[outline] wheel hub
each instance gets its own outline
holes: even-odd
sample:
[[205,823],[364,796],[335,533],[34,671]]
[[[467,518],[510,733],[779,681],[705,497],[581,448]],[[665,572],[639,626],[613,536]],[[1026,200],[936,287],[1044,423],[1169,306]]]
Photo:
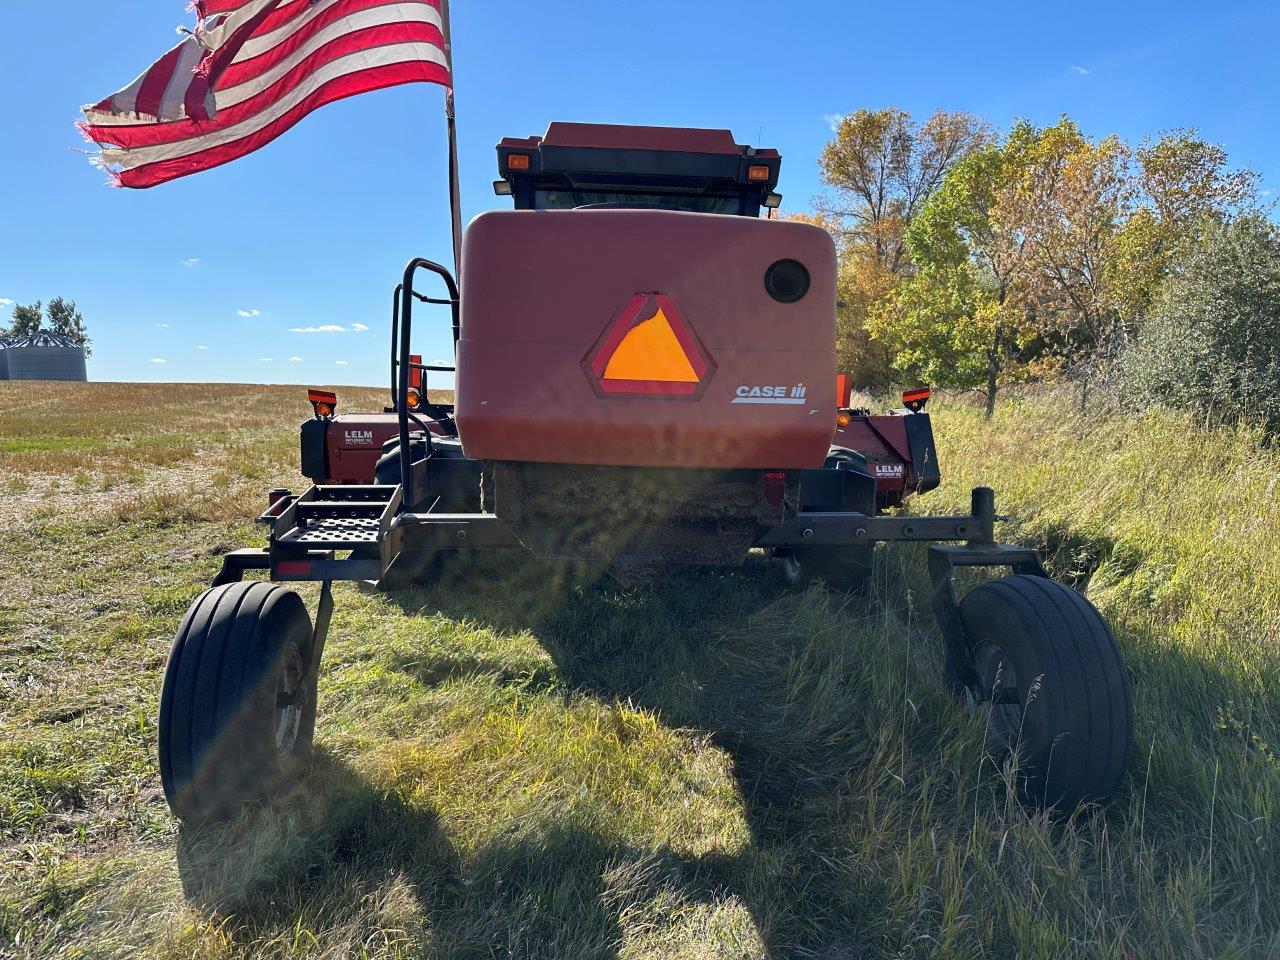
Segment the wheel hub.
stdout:
[[297,743],[303,712],[302,705],[304,669],[300,652],[296,646],[291,646],[277,675],[275,719],[275,745],[278,758],[284,759],[292,753]]
[[1020,736],[1024,705],[1018,675],[1012,662],[998,644],[988,642],[977,649],[974,655],[979,684],[969,692],[970,701],[976,710],[986,710],[988,719],[986,738],[988,746],[993,750],[1006,751],[1012,749]]

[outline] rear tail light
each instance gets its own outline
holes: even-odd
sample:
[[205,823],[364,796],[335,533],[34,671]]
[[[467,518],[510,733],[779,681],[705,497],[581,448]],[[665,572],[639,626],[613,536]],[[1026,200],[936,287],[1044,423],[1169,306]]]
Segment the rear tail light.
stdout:
[[916,390],[908,391],[903,394],[902,399],[904,406],[913,412],[918,413],[923,411],[931,396],[931,388],[922,388]]
[[764,495],[766,502],[773,506],[781,506],[785,498],[786,486],[786,473],[778,471],[771,471],[764,474]]
[[313,389],[308,392],[308,398],[318,419],[330,419],[336,410],[337,400],[336,394]]

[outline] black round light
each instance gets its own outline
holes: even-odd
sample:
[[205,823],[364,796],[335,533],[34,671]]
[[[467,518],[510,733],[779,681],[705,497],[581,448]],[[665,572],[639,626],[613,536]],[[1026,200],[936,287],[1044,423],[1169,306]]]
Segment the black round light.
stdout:
[[776,262],[767,270],[764,281],[766,289],[770,296],[777,301],[784,304],[793,304],[804,298],[809,291],[811,280],[809,272],[804,265],[794,259],[784,259]]

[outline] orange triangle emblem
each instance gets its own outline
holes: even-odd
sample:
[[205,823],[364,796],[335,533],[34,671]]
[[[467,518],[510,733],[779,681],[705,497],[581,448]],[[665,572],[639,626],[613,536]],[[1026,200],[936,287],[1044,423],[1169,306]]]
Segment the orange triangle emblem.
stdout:
[[695,397],[714,371],[711,360],[673,300],[666,294],[635,294],[584,360],[584,366],[600,393],[612,396]]

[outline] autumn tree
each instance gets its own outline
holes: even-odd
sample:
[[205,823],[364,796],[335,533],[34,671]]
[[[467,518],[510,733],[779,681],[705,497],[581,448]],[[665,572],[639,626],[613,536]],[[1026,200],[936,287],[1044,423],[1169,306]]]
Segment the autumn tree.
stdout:
[[1035,338],[1025,307],[1027,280],[1027,239],[1017,225],[1004,222],[995,213],[1024,174],[1021,145],[1011,140],[1003,144],[985,144],[955,164],[903,235],[915,269],[891,300],[886,301],[869,317],[870,332],[893,349],[897,373],[939,386],[985,389],[988,415],[992,413],[999,385],[1012,368],[1024,366],[1026,350]]
[[885,345],[868,334],[867,319],[881,301],[892,295],[901,277],[910,274],[911,264],[905,238],[906,229],[944,179],[950,168],[984,141],[988,134],[986,124],[968,113],[939,111],[920,124],[899,108],[860,110],[838,120],[835,137],[824,150],[820,162],[822,179],[830,191],[815,202],[820,221],[836,236],[841,258],[840,289],[841,311],[838,326],[838,356],[842,368],[853,371],[858,386],[874,389],[888,388],[893,360]]
[[1153,142],[1147,141],[1136,151],[1137,205],[1120,231],[1110,269],[1117,302],[1133,333],[1150,312],[1152,303],[1178,252],[1200,234],[1237,212],[1247,211],[1256,203],[1257,174],[1248,170],[1231,170],[1226,150],[1202,139],[1194,129],[1171,131]]
[[1251,203],[1257,178],[1249,171],[1230,171],[1225,151],[1198,138],[1193,131],[1177,131],[1133,150],[1114,135],[1092,141],[1067,117],[1041,130],[1024,123],[1017,125],[1008,140],[1024,153],[1023,178],[1005,197],[995,216],[1007,223],[1018,223],[1027,236],[1030,286],[1026,295],[1058,358],[1083,376],[1080,381],[1087,386],[1088,372],[1110,362],[1135,337],[1178,250],[1212,224]]
[[1017,123],[1004,144],[1013,174],[1001,192],[992,214],[996,221],[1023,237],[1025,245],[1025,307],[1034,315],[1038,331],[1051,342],[1057,359],[1071,364],[1096,355],[1103,346],[1122,338],[1120,299],[1112,266],[1118,251],[1118,239],[1135,202],[1136,186],[1130,172],[1131,152],[1118,137],[1110,136],[1094,142],[1084,135],[1074,121],[1064,116],[1057,124],[1042,129],[1025,122]]

